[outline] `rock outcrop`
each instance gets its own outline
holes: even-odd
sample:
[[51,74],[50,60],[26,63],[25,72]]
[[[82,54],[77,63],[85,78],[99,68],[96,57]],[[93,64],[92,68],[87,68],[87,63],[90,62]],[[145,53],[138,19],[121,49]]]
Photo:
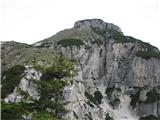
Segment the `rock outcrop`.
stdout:
[[74,25],[75,28],[84,28],[82,27],[87,28],[85,27],[92,28],[96,28],[100,30],[104,30],[109,29],[114,30],[118,32],[121,32],[121,29],[117,26],[111,23],[107,23],[99,19],[91,19],[93,20],[87,19],[89,20],[85,20],[77,21]]
[[[54,50],[58,51],[65,56],[76,61],[76,70],[78,71],[78,75],[73,78],[73,84],[69,85],[65,87],[65,101],[69,101],[66,107],[69,111],[64,117],[70,120],[106,120],[110,119],[119,120],[137,120],[141,117],[144,117],[148,115],[153,115],[160,119],[160,53],[158,49],[151,45],[147,43],[141,41],[129,36],[124,35],[119,27],[115,25],[110,23],[106,23],[99,19],[89,19],[76,22],[73,28],[62,31],[51,37],[36,43],[31,46],[35,49],[40,49],[50,51]],[[30,55],[30,61],[34,56]],[[20,56],[25,54],[20,52]],[[5,68],[8,68],[7,65],[4,65]],[[23,60],[19,63],[23,64]],[[1,61],[4,61],[3,57]],[[17,63],[13,62],[18,65],[18,60]],[[40,52],[41,54],[45,52]],[[155,93],[157,97],[154,96]]]

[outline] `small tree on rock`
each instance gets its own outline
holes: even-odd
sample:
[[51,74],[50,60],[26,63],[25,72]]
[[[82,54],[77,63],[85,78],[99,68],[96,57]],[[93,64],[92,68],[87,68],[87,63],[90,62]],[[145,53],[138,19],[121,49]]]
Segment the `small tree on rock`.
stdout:
[[73,62],[72,62],[68,59],[61,56],[55,56],[55,57],[52,63],[48,65],[45,66],[41,64],[42,65],[35,65],[35,69],[41,72],[42,74],[41,80],[40,81],[36,81],[37,87],[40,94],[40,98],[38,102],[37,100],[37,106],[39,110],[47,110],[52,113],[54,117],[58,117],[62,116],[62,114],[66,112],[66,109],[64,108],[63,95],[64,88],[69,82],[67,79],[72,77],[76,75]]

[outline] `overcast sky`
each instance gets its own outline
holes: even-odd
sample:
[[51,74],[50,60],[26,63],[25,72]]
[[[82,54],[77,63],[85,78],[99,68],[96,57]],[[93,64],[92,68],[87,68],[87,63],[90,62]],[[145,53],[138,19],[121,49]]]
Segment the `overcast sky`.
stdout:
[[53,35],[59,31],[64,29],[73,27],[74,22],[78,20],[94,18],[98,18],[103,20],[106,22],[113,23],[117,25],[121,28],[125,35],[129,35],[142,40],[150,43],[160,49],[160,0],[1,0],[0,3],[0,40],[5,41],[13,40],[15,41],[28,43],[30,44],[49,37]]

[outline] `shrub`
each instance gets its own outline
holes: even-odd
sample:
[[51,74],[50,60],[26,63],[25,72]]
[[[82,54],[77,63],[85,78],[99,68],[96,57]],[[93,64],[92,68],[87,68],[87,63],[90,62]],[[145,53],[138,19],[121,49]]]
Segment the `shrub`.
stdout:
[[19,85],[20,81],[21,77],[22,79],[22,74],[24,73],[25,67],[20,65],[16,65],[14,66],[6,71],[5,70],[2,74],[2,90],[1,97],[4,98],[9,94],[13,92],[14,88]]
[[160,58],[160,54],[152,50],[146,50],[148,51],[140,50],[136,52],[136,56],[141,57],[145,59],[150,59],[151,57]]
[[[30,79],[36,85],[36,89],[40,96],[39,100],[33,99],[31,104],[23,103],[4,103],[2,106],[2,115],[4,118],[4,120],[19,120],[23,119],[21,115],[29,115],[29,114],[34,112],[32,120],[61,120],[62,116],[67,112],[68,112],[64,106],[65,104],[66,106],[67,102],[64,102],[64,95],[63,97],[64,92],[64,88],[68,83],[67,79],[65,78],[70,78],[76,75],[76,72],[74,68],[74,64],[69,60],[68,59],[63,57],[63,56],[58,55],[56,56],[55,56],[52,63],[47,65],[37,64],[36,63],[33,65],[36,70],[42,73],[42,75],[47,75],[42,77],[44,78],[40,80]],[[14,66],[14,67],[8,70],[3,76],[3,87],[7,87],[6,82],[14,89],[15,87],[15,82],[13,86],[12,81],[13,80],[18,80],[22,77],[21,73],[22,74],[25,68],[22,66]],[[30,97],[29,95],[24,92],[20,91],[20,95],[23,95],[22,94],[26,96],[26,98]],[[46,110],[48,109],[52,110],[50,111]],[[35,111],[37,112],[35,114],[34,110]],[[16,83],[18,86],[17,82]]]
[[160,54],[159,50],[155,47],[151,45],[150,44],[134,38],[130,36],[126,36],[124,35],[120,32],[118,32],[114,30],[101,30],[94,28],[93,27],[93,31],[98,34],[102,36],[106,36],[105,35],[107,32],[109,36],[107,37],[110,39],[114,39],[114,43],[125,43],[132,42],[138,44],[141,49],[146,49],[144,50],[138,50],[136,53],[137,56],[140,57],[147,59],[152,58],[150,57],[160,58]]
[[88,104],[92,107],[94,107],[90,102],[94,103],[96,105],[101,104],[101,99],[102,101],[103,96],[100,91],[96,91],[94,92],[94,96],[90,94],[89,94],[86,90],[84,94],[88,99],[89,101],[86,103]]
[[105,93],[109,96],[107,97],[111,97],[113,90],[114,92],[115,87],[113,86],[114,87],[109,88],[111,87],[107,87]]
[[137,42],[138,44],[139,45],[141,50],[139,50],[136,52],[136,56],[141,57],[145,59],[150,59],[152,57],[156,58],[160,58],[160,50],[159,52],[158,48],[155,47],[148,43],[140,41],[141,40],[136,40],[136,44]]
[[126,36],[119,32],[113,30],[109,30],[108,33],[111,35],[107,38],[112,39],[116,40],[113,42],[115,43],[123,43],[132,42],[137,44],[142,50],[138,50],[136,53],[136,56],[141,57],[145,59],[148,59],[152,57],[159,58],[160,58],[160,54],[159,50],[155,47],[151,45],[150,44],[134,38],[130,36]]
[[26,114],[26,115],[32,111],[33,113],[33,109],[31,108],[31,104],[27,103],[6,103],[2,102],[1,105],[1,114],[2,120],[17,120],[22,119],[22,115],[25,114]]
[[112,97],[113,95],[114,90],[116,92],[121,92],[121,89],[120,88],[116,88],[115,86],[111,87],[106,88],[105,94],[106,93],[110,101],[109,103],[114,107],[117,107],[120,103],[121,102],[118,95],[114,95],[114,97]]
[[73,63],[68,59],[62,56],[58,55],[56,57],[55,55],[52,63],[45,66],[43,65],[35,64],[34,67],[37,71],[41,72],[42,74],[41,80],[36,82],[36,84],[40,94],[40,98],[37,104],[37,106],[41,106],[42,107],[40,108],[45,110],[49,108],[50,109],[52,109],[52,114],[56,117],[61,118],[63,114],[65,114],[67,111],[64,106],[67,103],[63,101],[64,97],[63,95],[64,93],[64,88],[67,84],[68,86],[68,80],[65,78],[69,78],[68,79],[76,75],[76,72],[74,67],[74,63]]
[[148,115],[144,117],[139,118],[141,119],[139,120],[159,120],[159,118],[153,115]]
[[97,28],[92,28],[93,31],[98,34],[102,36],[105,36],[107,30],[101,30]]
[[128,41],[127,40],[127,39],[124,35],[119,32],[114,31],[110,36],[109,39],[114,39],[116,41],[113,43],[121,43],[130,42]]
[[132,94],[131,97],[130,95],[131,99],[130,105],[134,108],[138,105],[136,104],[144,103],[145,104],[152,103],[156,102],[160,100],[160,93],[157,92],[155,88],[154,88],[145,95],[147,95],[147,99],[145,101],[141,101],[139,98],[140,94],[140,89],[138,89],[138,91],[134,94]]
[[110,98],[114,90],[121,92],[121,89],[119,88],[115,88],[115,86],[111,87],[107,87],[105,92],[108,96]]
[[156,89],[153,89],[147,93],[147,98],[145,102],[148,103],[152,103],[156,102],[160,100],[160,93],[157,92]]
[[76,45],[75,46],[85,45],[84,44],[80,39],[68,38],[70,39],[63,39],[57,42],[57,44],[63,46],[64,47]]
[[136,104],[140,102],[139,98],[140,94],[140,90],[139,90],[134,94],[130,95],[131,99],[130,106],[131,104],[132,108],[134,108],[138,105]]
[[39,112],[35,114],[34,113],[32,120],[65,120],[61,118],[53,117],[53,115],[51,113],[45,112]]
[[[35,104],[31,103],[5,103],[2,102],[1,105],[1,116],[2,120],[23,120],[22,114],[23,115],[27,115],[25,116],[30,115],[28,114],[35,112],[33,111],[37,109],[35,109]],[[53,116],[53,114],[46,112],[42,110],[41,111],[37,111],[37,112],[33,114],[32,119],[33,120],[62,120],[64,119],[58,118]]]
[[96,105],[97,105],[97,103],[93,95],[89,94],[86,90],[84,94],[86,96],[88,100]]
[[114,108],[118,106],[120,103],[121,102],[119,98],[117,97],[115,97],[114,100],[110,101],[110,106],[111,104]]
[[95,100],[99,103],[97,104],[101,104],[101,99],[102,101],[103,96],[100,91],[96,91],[94,92],[94,96]]

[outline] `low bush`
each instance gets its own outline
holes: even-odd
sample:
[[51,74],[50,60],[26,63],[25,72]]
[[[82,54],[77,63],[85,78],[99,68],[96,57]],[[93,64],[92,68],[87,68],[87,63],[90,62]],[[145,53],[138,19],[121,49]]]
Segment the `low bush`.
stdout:
[[147,93],[147,98],[145,102],[146,103],[152,103],[156,102],[160,100],[160,93],[157,92],[156,89],[153,89]]
[[103,96],[100,91],[96,91],[94,92],[94,96],[95,100],[99,103],[97,104],[101,104],[101,99],[102,101]]
[[31,109],[31,104],[23,103],[3,103],[2,101],[1,106],[1,116],[2,120],[17,120],[22,119],[22,115],[26,114],[26,115],[30,113],[32,111],[33,113],[32,107]]
[[25,67],[20,65],[16,65],[14,66],[6,71],[5,70],[2,74],[2,80],[1,78],[2,82],[1,97],[4,98],[9,94],[13,92],[14,88],[19,85],[20,81],[21,77],[22,79],[22,74],[24,73]]
[[133,109],[134,108],[138,105],[136,104],[139,104],[140,100],[139,101],[140,91],[139,89],[135,94],[130,95],[131,100],[130,105],[131,105]]
[[160,54],[152,50],[146,50],[148,51],[142,50],[140,50],[136,52],[136,56],[141,57],[145,59],[150,59],[151,57],[160,58]]
[[69,39],[63,39],[57,42],[57,44],[63,46],[64,47],[76,45],[75,46],[85,45],[84,44],[80,39],[71,38],[67,38]]
[[84,94],[88,100],[96,105],[97,105],[97,103],[93,95],[89,94],[86,90]]
[[148,115],[144,117],[142,117],[138,120],[159,120],[159,118],[153,115]]
[[100,91],[96,91],[94,92],[94,96],[90,94],[86,91],[85,91],[84,95],[86,96],[89,101],[87,103],[92,107],[94,107],[90,102],[94,103],[96,105],[101,104],[101,99],[102,101],[103,96]]

